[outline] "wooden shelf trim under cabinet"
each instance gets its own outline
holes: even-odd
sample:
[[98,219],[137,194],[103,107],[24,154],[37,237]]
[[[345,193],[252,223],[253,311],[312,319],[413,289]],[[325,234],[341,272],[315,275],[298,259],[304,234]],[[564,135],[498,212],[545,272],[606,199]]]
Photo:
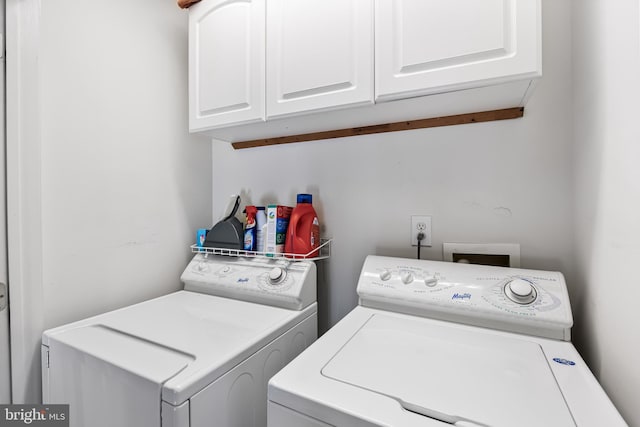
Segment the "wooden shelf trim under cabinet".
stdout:
[[273,145],[337,138],[380,133],[446,126],[512,119],[524,117],[524,106],[504,109],[455,115],[406,121],[368,126],[335,130],[279,137],[236,142],[232,143],[233,149],[241,149]]

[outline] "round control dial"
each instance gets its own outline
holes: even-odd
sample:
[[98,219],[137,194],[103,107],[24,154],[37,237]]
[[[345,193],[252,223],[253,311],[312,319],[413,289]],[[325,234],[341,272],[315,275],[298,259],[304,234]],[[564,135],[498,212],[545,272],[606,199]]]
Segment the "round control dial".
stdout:
[[386,281],[390,279],[392,275],[390,271],[388,270],[383,270],[379,275],[379,276],[382,281]]
[[532,283],[527,280],[516,278],[508,282],[505,286],[504,290],[507,297],[514,302],[521,304],[529,304],[535,301],[537,297],[537,292]]
[[208,263],[203,261],[200,261],[197,265],[196,263],[195,270],[198,272],[207,272],[209,269]]
[[424,279],[425,285],[428,287],[432,287],[436,286],[438,282],[438,278],[434,276],[432,277],[428,277]]
[[292,272],[283,267],[274,267],[256,276],[258,286],[262,291],[266,291],[268,293],[286,293],[293,287],[296,285],[296,276],[295,272]]
[[406,271],[407,272],[402,272],[400,276],[401,280],[404,284],[409,284],[413,282],[414,278],[414,276],[412,272]]
[[268,275],[269,283],[273,285],[275,285],[283,282],[286,278],[287,274],[285,270],[280,267],[274,267],[269,273]]

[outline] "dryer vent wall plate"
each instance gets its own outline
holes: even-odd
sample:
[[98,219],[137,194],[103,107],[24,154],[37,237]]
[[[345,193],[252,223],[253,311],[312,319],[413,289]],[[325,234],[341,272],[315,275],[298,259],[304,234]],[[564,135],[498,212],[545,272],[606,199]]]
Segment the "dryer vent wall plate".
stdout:
[[511,267],[520,267],[520,245],[508,243],[443,243],[443,261],[477,264]]

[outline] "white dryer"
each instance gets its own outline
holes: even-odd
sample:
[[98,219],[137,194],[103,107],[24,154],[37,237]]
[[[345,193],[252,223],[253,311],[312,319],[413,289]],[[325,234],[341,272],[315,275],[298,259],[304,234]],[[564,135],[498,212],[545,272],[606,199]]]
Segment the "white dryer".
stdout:
[[359,306],[269,381],[268,426],[273,427],[369,427],[373,426],[416,427],[455,425],[461,427],[569,427],[610,427],[626,425],[570,341],[572,318],[565,281],[561,273],[541,271],[370,256],[365,261],[358,283]]
[[185,284],[184,290],[138,304],[46,331],[42,340],[43,399],[45,403],[70,404],[71,427],[201,427],[214,425],[224,427],[264,427],[266,423],[266,388],[268,379],[317,338],[316,271],[314,262],[291,262],[285,260],[234,258],[197,254],[180,277]]

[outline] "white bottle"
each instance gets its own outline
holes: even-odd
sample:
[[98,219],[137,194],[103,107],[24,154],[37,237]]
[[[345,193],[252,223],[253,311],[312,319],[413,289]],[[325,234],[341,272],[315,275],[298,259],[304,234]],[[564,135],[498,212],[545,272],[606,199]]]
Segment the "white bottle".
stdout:
[[266,223],[267,221],[265,207],[263,206],[258,206],[256,216],[256,240],[257,246],[256,250],[259,252],[265,252],[265,243]]

